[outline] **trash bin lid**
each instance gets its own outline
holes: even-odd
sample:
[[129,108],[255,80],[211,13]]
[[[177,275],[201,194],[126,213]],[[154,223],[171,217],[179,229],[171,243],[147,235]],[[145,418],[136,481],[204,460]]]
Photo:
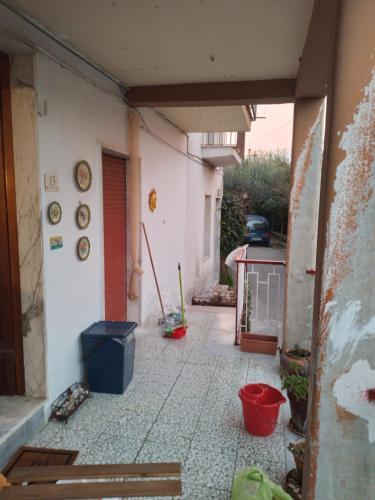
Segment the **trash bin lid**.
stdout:
[[81,334],[86,337],[104,338],[113,337],[123,337],[131,333],[136,327],[138,323],[132,322],[110,321],[99,321],[94,323]]

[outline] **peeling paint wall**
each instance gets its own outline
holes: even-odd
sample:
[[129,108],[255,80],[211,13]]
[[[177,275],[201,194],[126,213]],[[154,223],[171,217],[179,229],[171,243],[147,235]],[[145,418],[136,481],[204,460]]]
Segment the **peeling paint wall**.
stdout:
[[317,499],[338,498],[342,500],[375,498],[375,404],[368,402],[368,390],[375,387],[375,312],[374,308],[375,286],[375,233],[374,229],[375,211],[375,70],[375,41],[373,27],[375,8],[373,0],[352,1],[344,0],[340,5],[340,11],[328,154],[325,219],[321,229],[323,235],[324,253],[320,294],[320,305],[316,350],[313,357],[316,374],[313,387],[311,431],[306,473],[305,498]]
[[295,103],[293,145],[292,152],[292,174],[289,213],[289,227],[287,255],[286,301],[284,331],[284,348],[290,348],[297,344],[301,347],[310,349],[311,337],[314,285],[314,276],[306,273],[307,269],[315,268],[321,170],[323,142],[323,133],[325,114],[325,101],[321,99],[301,99]]

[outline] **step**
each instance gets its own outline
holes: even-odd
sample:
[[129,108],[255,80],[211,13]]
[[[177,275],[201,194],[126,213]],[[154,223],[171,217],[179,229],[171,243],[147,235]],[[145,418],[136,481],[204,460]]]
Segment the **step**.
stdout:
[[7,464],[18,448],[26,444],[38,430],[42,428],[46,421],[45,412],[44,413],[45,400],[20,396],[0,396],[0,471]]

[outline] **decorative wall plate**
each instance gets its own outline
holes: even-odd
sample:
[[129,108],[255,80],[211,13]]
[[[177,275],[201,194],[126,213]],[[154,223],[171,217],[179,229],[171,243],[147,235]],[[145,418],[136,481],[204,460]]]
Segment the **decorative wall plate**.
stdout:
[[152,212],[154,212],[156,208],[157,204],[157,194],[155,189],[152,189],[149,194],[149,210]]
[[91,169],[89,165],[86,161],[82,160],[76,164],[75,171],[75,176],[78,188],[82,191],[87,191],[90,189],[92,181],[92,173]]
[[80,229],[85,229],[89,226],[91,217],[90,209],[88,205],[86,204],[82,204],[77,208],[76,215],[76,220],[77,224]]
[[79,259],[83,261],[87,259],[90,253],[90,242],[88,238],[89,237],[83,236],[78,240],[77,247],[77,252]]
[[48,218],[51,223],[55,225],[56,224],[57,224],[61,221],[62,215],[62,209],[59,203],[55,201],[49,204],[47,211]]

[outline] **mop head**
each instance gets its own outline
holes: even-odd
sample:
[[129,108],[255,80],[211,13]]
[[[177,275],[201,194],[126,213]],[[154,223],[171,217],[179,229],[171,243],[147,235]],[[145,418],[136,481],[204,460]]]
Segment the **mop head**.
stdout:
[[188,327],[185,325],[181,325],[173,328],[167,328],[164,333],[164,337],[169,338],[176,339],[181,338],[186,335],[187,329]]

